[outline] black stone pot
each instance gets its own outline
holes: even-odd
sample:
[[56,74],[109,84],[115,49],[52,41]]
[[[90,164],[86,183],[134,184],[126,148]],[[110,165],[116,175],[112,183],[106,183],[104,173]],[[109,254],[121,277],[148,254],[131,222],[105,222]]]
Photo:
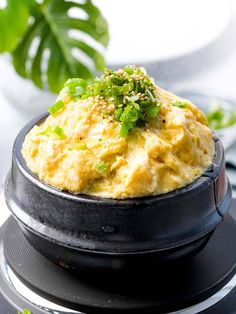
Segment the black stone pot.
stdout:
[[167,262],[193,255],[203,248],[229,208],[231,201],[231,187],[225,175],[225,167],[223,147],[218,138],[214,138],[216,152],[212,166],[197,180],[185,187],[163,195],[122,200],[108,199],[82,195],[76,195],[56,189],[39,180],[27,167],[21,153],[22,144],[26,135],[35,124],[39,124],[45,119],[46,114],[33,120],[23,128],[17,137],[14,146],[12,168],[7,179],[5,194],[7,204],[13,215],[20,225],[26,237],[36,250],[57,264],[75,271],[90,270],[122,270],[154,265],[161,262]]

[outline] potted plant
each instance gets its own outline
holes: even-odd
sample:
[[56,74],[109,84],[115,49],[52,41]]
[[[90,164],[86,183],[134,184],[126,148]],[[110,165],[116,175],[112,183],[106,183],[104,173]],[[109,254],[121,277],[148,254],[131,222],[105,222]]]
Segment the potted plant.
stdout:
[[0,87],[6,97],[19,108],[33,114],[44,110],[55,97],[54,93],[58,93],[67,79],[73,77],[80,77],[89,80],[98,71],[104,69],[104,52],[109,40],[108,25],[100,11],[91,0],[80,2],[73,0],[5,0],[0,10],[0,53],[5,53],[1,59],[0,64],[1,77],[0,82]]

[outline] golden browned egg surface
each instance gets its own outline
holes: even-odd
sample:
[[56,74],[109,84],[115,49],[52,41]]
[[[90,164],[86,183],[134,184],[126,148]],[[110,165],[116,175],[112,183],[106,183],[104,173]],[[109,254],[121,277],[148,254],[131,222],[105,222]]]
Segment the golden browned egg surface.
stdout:
[[[113,118],[114,106],[111,100],[108,104],[101,96],[89,97],[85,99],[73,100],[63,90],[59,97],[65,105],[53,115],[49,115],[41,125],[35,125],[27,135],[23,144],[22,153],[28,166],[32,172],[38,175],[41,180],[52,186],[75,193],[93,195],[108,198],[122,199],[166,193],[185,186],[200,177],[206,168],[211,165],[214,154],[214,144],[211,131],[208,127],[207,118],[196,106],[189,101],[184,100],[156,86],[154,94],[158,102],[162,104],[159,113],[155,118],[151,118],[143,125],[135,127],[124,137],[120,136],[121,123]],[[56,130],[63,132],[63,136],[49,136],[48,130]],[[183,107],[172,105],[177,102],[188,103]]]

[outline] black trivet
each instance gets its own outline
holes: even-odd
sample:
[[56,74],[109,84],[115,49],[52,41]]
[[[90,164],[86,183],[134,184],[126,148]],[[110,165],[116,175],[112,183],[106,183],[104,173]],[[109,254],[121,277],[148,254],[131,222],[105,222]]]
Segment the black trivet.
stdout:
[[153,311],[157,313],[171,311],[187,307],[208,298],[226,284],[235,273],[236,265],[236,245],[232,245],[232,241],[236,238],[236,222],[229,214],[222,224],[218,227],[204,250],[193,258],[182,262],[169,264],[168,267],[161,267],[149,272],[145,269],[140,268],[140,272],[135,274],[128,274],[124,277],[113,277],[107,278],[101,276],[95,277],[88,274],[87,277],[77,277],[60,267],[54,265],[32,248],[26,240],[20,228],[13,218],[9,219],[5,226],[3,242],[6,260],[17,275],[33,290],[49,300],[65,306],[89,313],[107,313],[119,311],[123,312],[128,311],[147,313]]

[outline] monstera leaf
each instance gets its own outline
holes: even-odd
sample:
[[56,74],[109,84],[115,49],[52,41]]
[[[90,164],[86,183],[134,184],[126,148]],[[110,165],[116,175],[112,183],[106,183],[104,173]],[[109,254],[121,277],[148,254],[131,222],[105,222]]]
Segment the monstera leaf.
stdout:
[[15,48],[22,35],[23,35],[26,29],[28,24],[29,12],[29,5],[27,0],[7,0],[5,8],[0,9],[0,52],[11,51]]
[[[39,88],[48,88],[53,92],[58,92],[68,78],[77,77],[88,79],[92,78],[95,71],[103,70],[104,64],[104,58],[102,53],[98,49],[107,45],[109,38],[107,23],[96,6],[94,6],[91,0],[75,1],[57,0],[31,1],[31,16],[29,25],[22,39],[13,53],[13,63],[16,70],[23,77],[31,79]],[[79,15],[72,14],[73,10],[82,13],[82,17],[75,17]],[[76,33],[83,36],[73,36],[72,31]]]

